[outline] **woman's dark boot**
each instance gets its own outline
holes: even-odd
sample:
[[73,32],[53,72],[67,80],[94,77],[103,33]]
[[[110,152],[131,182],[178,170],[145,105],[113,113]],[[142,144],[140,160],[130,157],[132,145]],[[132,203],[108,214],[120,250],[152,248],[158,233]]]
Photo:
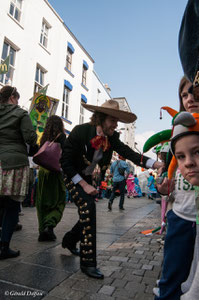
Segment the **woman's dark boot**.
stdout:
[[10,249],[9,246],[9,242],[0,242],[0,260],[9,258],[13,258],[18,256],[20,255],[20,251],[15,251]]
[[55,241],[56,239],[56,235],[54,234],[53,227],[46,227],[43,232],[41,232],[39,236],[38,241],[42,242],[43,241]]

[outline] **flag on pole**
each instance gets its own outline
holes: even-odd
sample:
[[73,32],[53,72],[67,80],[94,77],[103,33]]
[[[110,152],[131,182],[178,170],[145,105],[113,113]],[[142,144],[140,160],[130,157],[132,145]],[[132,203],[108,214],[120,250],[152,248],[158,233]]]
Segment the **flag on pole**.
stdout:
[[45,95],[46,95],[49,84],[47,84],[47,85],[39,90],[38,93]]
[[161,227],[160,225],[159,227],[155,228],[142,231],[140,232],[143,234],[147,236],[148,235],[152,235],[152,234],[157,232],[160,231]]
[[30,99],[28,100],[32,102],[35,95],[35,94],[39,94],[37,93],[44,95],[46,95],[49,84],[46,85],[46,86],[42,88],[37,92],[33,95],[34,96],[30,98]]
[[8,57],[0,64],[0,74],[6,74],[8,72],[9,68],[10,56],[6,56]]

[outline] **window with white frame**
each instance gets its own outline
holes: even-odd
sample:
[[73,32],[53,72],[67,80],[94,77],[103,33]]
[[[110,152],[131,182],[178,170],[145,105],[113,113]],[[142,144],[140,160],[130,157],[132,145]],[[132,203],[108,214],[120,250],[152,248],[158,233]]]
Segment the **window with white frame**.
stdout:
[[12,14],[13,19],[14,17],[19,23],[21,18],[22,2],[24,0],[11,0],[10,3],[10,7],[9,12],[11,16]]
[[70,71],[71,71],[72,63],[72,54],[73,54],[68,46],[67,50],[66,63],[66,68]]
[[37,65],[36,67],[35,80],[34,93],[40,92],[38,91],[44,87],[44,76],[46,72],[44,70],[41,66]]
[[82,77],[82,83],[85,87],[86,86],[87,74],[87,70],[83,64]]
[[62,107],[62,117],[66,118],[67,119],[68,119],[69,103],[70,90],[71,91],[65,84],[64,86],[63,96]]
[[87,81],[87,71],[89,67],[86,61],[84,59],[83,61],[82,76],[82,85],[86,87]]
[[48,32],[49,34],[50,25],[44,20],[43,19],[42,24],[40,39],[40,44],[44,46],[46,48],[47,48],[48,40]]
[[9,44],[9,43],[5,41],[3,47],[3,49],[1,59],[1,64],[9,55],[9,63],[8,72],[5,74],[0,74],[0,82],[4,84],[9,84],[11,85],[13,80],[14,70],[16,55],[16,49],[12,48],[14,47]]
[[[79,124],[83,124],[84,122],[84,109],[82,105],[80,103],[80,111]],[[81,103],[84,103],[82,101],[81,99]]]

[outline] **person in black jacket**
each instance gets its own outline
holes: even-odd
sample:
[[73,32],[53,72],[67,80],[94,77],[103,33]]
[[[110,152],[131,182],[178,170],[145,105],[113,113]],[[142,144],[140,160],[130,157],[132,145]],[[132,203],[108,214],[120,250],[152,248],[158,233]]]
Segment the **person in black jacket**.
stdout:
[[95,196],[98,192],[92,185],[92,173],[97,163],[101,167],[102,178],[108,168],[114,151],[138,165],[149,168],[151,167],[156,168],[162,166],[162,164],[139,154],[135,152],[128,146],[119,140],[119,134],[116,130],[119,121],[125,123],[131,123],[135,121],[137,117],[133,113],[120,110],[118,102],[114,100],[109,100],[100,106],[95,106],[82,103],[83,107],[94,113],[91,118],[91,122],[76,126],[71,132],[66,142],[62,144],[62,153],[61,164],[63,171],[67,177],[67,187],[70,191],[77,207],[80,219],[70,231],[65,234],[62,243],[62,248],[68,248],[74,254],[78,255],[79,251],[76,247],[76,243],[80,240],[80,265],[82,272],[91,277],[98,278],[105,277],[97,267],[96,256],[96,217]]
[[33,128],[32,123],[27,111],[26,111],[19,107],[18,102],[20,95],[15,87],[9,86],[4,86],[0,91],[0,209],[2,213],[2,226],[0,246],[0,260],[17,257],[21,252],[10,249],[10,244],[12,236],[17,224],[20,207],[20,203],[24,200],[28,192],[29,176],[29,170],[28,151],[27,145],[37,150],[37,144],[36,146],[37,136],[35,131]]

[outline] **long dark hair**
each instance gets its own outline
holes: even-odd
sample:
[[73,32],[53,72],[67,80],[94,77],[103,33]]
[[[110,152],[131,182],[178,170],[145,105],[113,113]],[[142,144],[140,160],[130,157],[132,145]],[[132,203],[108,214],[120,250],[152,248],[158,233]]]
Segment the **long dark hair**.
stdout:
[[91,117],[91,119],[90,124],[96,126],[100,125],[101,126],[102,126],[104,122],[107,117],[107,115],[103,113],[99,112],[95,112]]
[[183,76],[180,82],[178,91],[180,103],[180,107],[179,110],[182,111],[186,111],[184,107],[181,95],[182,91],[187,83],[191,83],[190,82],[185,76]]
[[53,115],[48,118],[47,121],[43,134],[41,138],[40,145],[41,146],[47,141],[52,141],[56,138],[59,133],[64,133],[64,126],[62,120],[59,116]]
[[14,87],[6,85],[6,86],[3,87],[0,91],[0,103],[7,103],[10,97],[13,96],[19,99],[20,97],[20,95],[17,90],[16,87]]

